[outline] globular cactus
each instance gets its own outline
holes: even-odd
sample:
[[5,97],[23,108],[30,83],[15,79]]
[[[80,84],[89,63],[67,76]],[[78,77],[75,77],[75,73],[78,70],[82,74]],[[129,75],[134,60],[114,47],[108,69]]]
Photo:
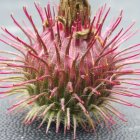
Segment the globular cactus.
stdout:
[[[123,96],[140,98],[139,94],[135,93],[129,85],[135,86],[139,86],[140,84],[133,82],[140,79],[138,78],[133,78],[133,75],[139,76],[139,69],[131,68],[131,65],[140,63],[139,58],[140,44],[136,44],[129,47],[125,47],[120,50],[120,47],[125,41],[130,39],[136,32],[131,30],[134,24],[133,22],[128,28],[124,29],[116,30],[122,19],[123,12],[121,11],[118,17],[107,26],[103,27],[106,19],[110,11],[110,8],[106,8],[106,5],[100,7],[95,16],[91,20],[90,13],[90,6],[87,0],[61,0],[60,5],[58,8],[58,13],[51,9],[49,4],[43,9],[40,5],[35,3],[35,6],[41,19],[43,31],[39,32],[31,16],[28,12],[26,7],[22,8],[33,29],[33,32],[28,26],[22,27],[12,14],[11,16],[16,26],[24,33],[28,40],[26,42],[13,34],[5,28],[1,29],[8,35],[3,35],[4,39],[0,39],[0,41],[10,46],[16,50],[16,52],[0,51],[0,74],[5,76],[0,78],[0,89],[7,89],[0,93],[2,98],[13,95],[18,95],[18,102],[8,109],[10,112],[16,109],[21,110],[29,106],[30,110],[24,120],[25,124],[30,124],[37,118],[41,118],[42,122],[39,127],[41,127],[44,122],[47,122],[47,133],[52,122],[56,122],[56,131],[57,133],[62,122],[64,125],[64,133],[72,127],[74,131],[74,140],[76,137],[76,130],[77,126],[82,126],[85,130],[87,124],[92,130],[96,130],[96,125],[103,121],[107,125],[116,123],[112,115],[115,115],[123,121],[126,121],[123,114],[122,114],[110,104],[113,102],[129,106],[140,107],[125,100],[124,101]],[[3,58],[3,54],[8,55]],[[115,31],[116,35],[112,33]]]

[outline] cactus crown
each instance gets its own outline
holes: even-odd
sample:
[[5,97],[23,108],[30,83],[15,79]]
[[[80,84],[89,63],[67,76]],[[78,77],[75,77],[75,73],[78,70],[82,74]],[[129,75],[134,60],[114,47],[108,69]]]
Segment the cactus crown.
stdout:
[[83,25],[85,20],[90,20],[90,6],[88,2],[88,0],[61,0],[60,3],[60,5],[58,13],[58,19],[63,22],[64,25],[70,28],[75,20],[77,20],[77,17],[81,18],[81,21]]

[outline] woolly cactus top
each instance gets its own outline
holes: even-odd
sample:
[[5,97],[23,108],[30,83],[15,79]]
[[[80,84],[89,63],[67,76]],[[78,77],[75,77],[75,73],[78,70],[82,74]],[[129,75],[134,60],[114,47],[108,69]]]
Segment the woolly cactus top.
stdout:
[[81,19],[82,24],[84,24],[85,19],[86,20],[91,20],[89,19],[90,17],[90,6],[88,2],[88,0],[60,0],[60,5],[58,15],[59,15],[58,17],[65,25],[66,26],[71,27],[72,23],[77,19],[78,15]]
[[139,86],[139,84],[134,82],[138,78],[127,78],[123,76],[139,75],[139,71],[130,67],[134,64],[140,63],[139,58],[138,48],[140,44],[133,45],[120,51],[119,48],[125,41],[130,39],[136,32],[131,30],[131,29],[135,23],[133,23],[126,29],[121,28],[116,35],[113,33],[121,22],[123,12],[121,11],[118,17],[109,24],[108,27],[104,28],[103,27],[110,10],[106,5],[100,7],[93,19],[90,18],[90,7],[87,0],[78,0],[74,1],[70,0],[61,0],[60,5],[57,12],[54,15],[54,9],[52,12],[49,4],[43,9],[40,5],[35,3],[35,6],[38,12],[42,22],[42,32],[39,32],[31,16],[28,12],[26,7],[22,8],[33,30],[27,27],[29,26],[22,27],[16,19],[11,15],[12,18],[16,26],[24,33],[28,40],[27,42],[14,35],[5,28],[1,28],[6,34],[0,40],[18,51],[18,53],[4,51],[0,51],[0,53],[12,55],[15,59],[8,57],[0,57],[0,74],[2,74],[6,77],[0,79],[1,84],[0,89],[7,89],[3,92],[0,92],[5,97],[16,94],[18,97],[17,101],[13,106],[8,109],[9,111],[20,110],[26,107],[30,107],[30,110],[24,121],[28,125],[38,118],[42,118],[42,122],[39,127],[41,127],[44,122],[47,122],[46,132],[48,132],[52,121],[56,122],[56,132],[59,132],[60,123],[64,123],[64,133],[72,127],[74,131],[74,140],[76,137],[76,127],[81,126],[87,131],[87,125],[93,130],[95,131],[96,125],[104,121],[107,126],[116,123],[113,117],[114,114],[123,121],[126,121],[123,114],[112,106],[111,102],[113,102],[129,106],[140,107],[121,98],[121,96],[135,97],[139,98],[140,95],[131,90],[135,88],[128,87],[128,85]]

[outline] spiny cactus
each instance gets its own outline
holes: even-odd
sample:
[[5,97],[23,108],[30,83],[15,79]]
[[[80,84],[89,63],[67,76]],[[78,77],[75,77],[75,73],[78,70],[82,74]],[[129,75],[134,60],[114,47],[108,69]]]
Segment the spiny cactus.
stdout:
[[140,79],[138,78],[133,78],[132,75],[139,76],[140,73],[139,69],[131,68],[131,65],[140,63],[139,59],[139,48],[140,44],[136,44],[119,50],[119,48],[125,41],[130,39],[136,32],[131,30],[131,29],[135,23],[133,23],[126,29],[121,28],[116,35],[112,33],[116,30],[122,19],[123,10],[121,11],[118,17],[110,23],[107,27],[103,27],[106,19],[110,11],[110,8],[106,8],[106,5],[100,7],[95,16],[91,20],[90,13],[90,7],[87,0],[61,0],[58,10],[58,14],[51,9],[49,4],[43,9],[39,4],[35,3],[35,6],[41,19],[43,31],[39,32],[31,16],[28,12],[26,7],[22,8],[33,29],[32,31],[26,24],[23,28],[16,19],[11,14],[11,17],[16,26],[24,33],[28,40],[26,42],[22,39],[14,35],[6,28],[1,29],[6,33],[0,41],[10,46],[16,50],[16,52],[0,51],[0,74],[5,76],[0,78],[0,89],[7,89],[2,92],[0,92],[1,98],[13,95],[18,95],[18,101],[8,109],[10,112],[14,110],[21,110],[29,106],[30,110],[24,120],[25,124],[30,124],[37,118],[43,119],[39,127],[47,121],[46,133],[48,131],[52,122],[56,122],[56,131],[58,134],[60,125],[62,122],[64,125],[64,133],[72,127],[73,127],[74,133],[74,140],[76,137],[76,130],[77,126],[82,126],[85,130],[87,125],[93,130],[95,130],[96,125],[103,121],[107,125],[116,123],[112,115],[115,115],[123,121],[126,121],[123,114],[113,107],[111,103],[113,102],[129,106],[140,107],[125,100],[124,101],[123,96],[140,98],[139,94],[135,93],[129,85],[135,86],[139,86],[140,84],[133,82]]

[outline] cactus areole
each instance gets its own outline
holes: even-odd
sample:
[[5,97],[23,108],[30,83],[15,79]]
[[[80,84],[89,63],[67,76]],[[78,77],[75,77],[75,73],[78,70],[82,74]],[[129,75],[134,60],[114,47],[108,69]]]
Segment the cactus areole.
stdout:
[[[124,46],[120,49],[124,42],[132,37],[138,31],[131,31],[132,28],[135,23],[130,24],[127,28],[117,28],[122,19],[123,10],[121,11],[118,17],[110,22],[107,26],[103,26],[110,11],[110,9],[105,5],[100,7],[96,14],[91,18],[90,6],[87,0],[61,0],[59,6],[51,9],[49,4],[43,9],[39,4],[35,3],[35,7],[42,22],[42,30],[40,31],[36,26],[26,7],[22,8],[31,26],[30,29],[28,25],[22,26],[11,14],[11,17],[16,26],[20,29],[26,37],[25,40],[20,38],[13,34],[6,28],[1,29],[6,33],[1,37],[0,41],[17,50],[12,52],[0,50],[0,75],[4,75],[0,79],[0,97],[2,98],[13,95],[17,95],[17,102],[8,109],[8,111],[19,110],[29,107],[29,111],[24,121],[25,124],[30,124],[37,119],[41,117],[42,121],[39,127],[46,122],[47,124],[46,132],[48,132],[52,122],[56,122],[56,131],[58,134],[60,127],[60,123],[64,124],[64,133],[72,128],[74,131],[74,139],[76,139],[76,128],[80,126],[87,130],[86,126],[95,131],[97,123],[99,126],[101,122],[105,122],[106,126],[116,123],[114,116],[115,115],[121,120],[125,122],[126,120],[123,114],[119,112],[116,108],[112,106],[113,102],[128,106],[140,107],[125,100],[121,97],[133,97],[140,98],[140,95],[135,92],[140,86],[138,82],[140,73],[139,69],[131,68],[132,65],[140,63],[139,56],[140,44],[131,45],[126,47]],[[135,78],[131,75],[138,76]],[[135,85],[138,88],[134,88]]]

